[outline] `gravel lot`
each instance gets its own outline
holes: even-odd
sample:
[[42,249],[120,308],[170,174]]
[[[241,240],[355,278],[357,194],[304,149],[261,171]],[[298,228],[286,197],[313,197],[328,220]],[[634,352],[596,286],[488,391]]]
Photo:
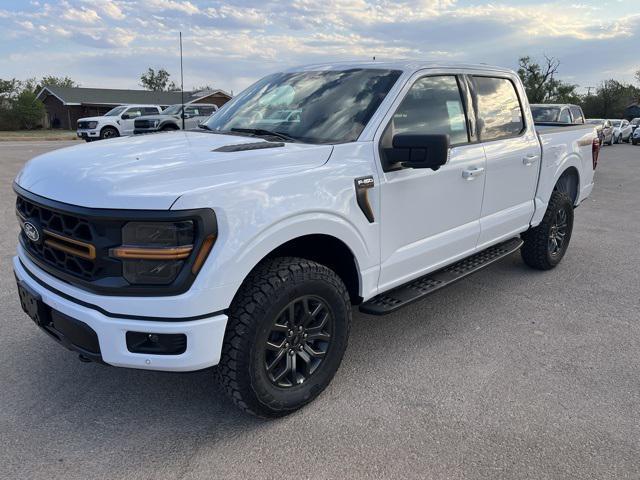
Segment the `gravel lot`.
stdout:
[[387,318],[355,314],[350,345],[340,371],[327,391],[307,408],[279,421],[260,421],[241,414],[219,392],[208,371],[180,374],[137,371],[80,363],[75,355],[46,338],[20,310],[10,265],[17,234],[11,181],[24,162],[37,154],[74,142],[4,142],[0,147],[0,206],[5,226],[0,233],[0,478],[15,479],[178,479],[367,478],[640,479],[640,181],[640,147],[618,145],[602,150],[594,194],[576,212],[574,234],[567,256],[557,269],[544,273],[528,270],[516,254]]

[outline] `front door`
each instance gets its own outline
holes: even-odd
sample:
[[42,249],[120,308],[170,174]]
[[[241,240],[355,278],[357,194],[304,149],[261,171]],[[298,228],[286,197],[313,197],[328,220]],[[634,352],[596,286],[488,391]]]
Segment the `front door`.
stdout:
[[[470,143],[470,134],[468,130],[466,92],[456,75],[422,76],[414,81],[389,120],[380,140],[380,154],[382,167],[380,199],[381,211],[381,266],[379,289],[385,290],[427,273],[473,252],[480,232],[479,222],[484,186],[485,155],[482,145]],[[393,135],[399,133],[432,134],[449,134],[451,146],[447,163],[437,170],[404,168],[400,165],[389,163],[387,151],[391,148]]]
[[128,136],[133,134],[134,126],[135,119],[143,115],[142,107],[132,107],[125,110],[122,115],[120,122],[122,136]]

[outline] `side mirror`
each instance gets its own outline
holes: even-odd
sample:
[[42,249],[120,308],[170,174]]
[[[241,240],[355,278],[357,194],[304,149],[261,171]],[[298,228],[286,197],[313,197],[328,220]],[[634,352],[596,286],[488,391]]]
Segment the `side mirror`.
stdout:
[[126,120],[131,118],[129,114],[125,113],[121,115],[121,119],[124,120]]
[[395,134],[392,140],[392,151],[393,161],[401,163],[402,166],[408,168],[430,168],[435,171],[447,163],[450,143],[449,135],[443,134],[420,135],[418,134]]

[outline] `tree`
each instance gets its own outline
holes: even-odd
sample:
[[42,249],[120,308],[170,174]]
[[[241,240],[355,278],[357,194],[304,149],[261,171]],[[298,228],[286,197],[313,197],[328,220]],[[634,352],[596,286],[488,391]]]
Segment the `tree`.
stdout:
[[175,91],[180,90],[173,81],[169,82],[170,75],[164,68],[160,68],[157,72],[152,68],[148,68],[147,72],[142,74],[140,78],[141,86],[148,90],[155,91]]
[[43,77],[40,82],[40,86],[54,86],[71,88],[75,87],[79,87],[80,85],[69,77],[68,76],[60,77],[48,75]]
[[13,79],[7,80],[0,79],[0,103],[3,103],[12,99],[19,93],[20,87],[20,81],[14,78]]
[[630,84],[625,84],[613,79],[610,79],[603,82],[598,86],[594,95],[588,95],[583,98],[582,106],[586,116],[596,118],[623,118],[626,107],[640,98],[640,89]]
[[580,98],[576,91],[577,85],[567,83],[557,79],[555,76],[560,65],[560,61],[553,57],[548,57],[544,55],[545,62],[542,66],[529,56],[524,56],[519,59],[519,64],[518,73],[524,85],[528,98],[531,103],[578,103]]
[[44,104],[36,98],[36,94],[29,90],[23,90],[16,99],[12,109],[12,115],[16,122],[21,128],[32,129],[40,125],[45,112]]
[[638,83],[639,82],[640,84],[640,69],[635,72],[635,77]]

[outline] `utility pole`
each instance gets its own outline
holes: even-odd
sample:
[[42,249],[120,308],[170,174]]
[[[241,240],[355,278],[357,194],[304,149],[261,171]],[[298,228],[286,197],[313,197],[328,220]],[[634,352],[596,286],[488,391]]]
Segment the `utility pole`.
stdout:
[[182,39],[182,35],[179,31],[180,54],[180,61],[181,83],[181,102],[182,106],[181,110],[182,128],[183,132],[185,129],[185,119],[184,96],[184,91],[183,68],[183,58]]

